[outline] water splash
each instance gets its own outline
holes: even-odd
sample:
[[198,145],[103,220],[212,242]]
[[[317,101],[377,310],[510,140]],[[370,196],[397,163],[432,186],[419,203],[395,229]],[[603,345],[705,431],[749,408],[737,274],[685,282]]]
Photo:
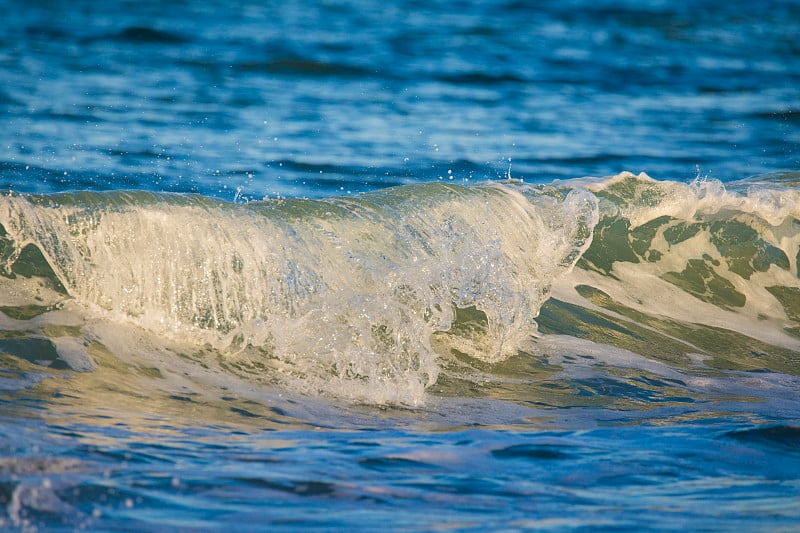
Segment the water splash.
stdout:
[[[233,360],[245,353],[277,362],[309,389],[373,401],[416,402],[437,379],[439,368],[431,337],[435,332],[450,332],[449,348],[485,361],[497,361],[517,352],[535,331],[535,319],[554,279],[569,270],[588,244],[597,216],[595,197],[578,189],[559,199],[518,183],[464,187],[451,184],[434,184],[392,189],[350,198],[335,198],[323,201],[288,200],[234,204],[202,197],[128,193],[81,193],[43,197],[4,197],[2,223],[9,233],[6,263],[11,269],[24,245],[32,242],[70,295],[96,312],[189,344],[209,344]],[[480,315],[480,328],[454,328],[459,309],[473,309]]]

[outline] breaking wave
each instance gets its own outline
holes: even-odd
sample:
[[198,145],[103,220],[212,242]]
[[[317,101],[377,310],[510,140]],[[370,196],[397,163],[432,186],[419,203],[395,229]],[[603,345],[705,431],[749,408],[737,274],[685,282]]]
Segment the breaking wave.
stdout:
[[[749,357],[776,370],[797,374],[800,345],[800,207],[791,176],[765,180],[747,189],[713,181],[667,182],[625,173],[610,178],[572,180],[539,186],[507,180],[466,187],[439,183],[398,187],[345,198],[231,203],[202,196],[129,192],[34,195],[7,194],[0,198],[0,267],[4,330],[36,330],[29,323],[66,306],[95,321],[78,332],[49,334],[42,328],[26,342],[51,343],[45,358],[83,372],[94,369],[89,345],[102,344],[114,353],[136,350],[116,337],[124,324],[180,346],[185,353],[214,352],[220,368],[253,380],[288,385],[300,391],[374,403],[417,404],[429,390],[445,391],[462,365],[486,370],[514,356],[561,357],[577,352],[619,363],[620,357],[668,379],[710,368],[749,368]],[[17,338],[3,338],[0,351],[25,352]]]

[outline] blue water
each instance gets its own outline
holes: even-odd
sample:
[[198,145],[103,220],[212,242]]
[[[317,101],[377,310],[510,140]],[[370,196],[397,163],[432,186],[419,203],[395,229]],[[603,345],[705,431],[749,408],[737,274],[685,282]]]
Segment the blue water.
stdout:
[[[434,530],[793,530],[800,524],[800,236],[800,1],[667,1],[283,2],[278,3],[29,1],[0,0],[0,242],[0,529],[21,530]],[[492,337],[492,327],[524,337],[533,318],[540,339],[533,347]],[[575,178],[615,176],[624,171],[649,174],[664,186],[630,176],[620,184]],[[565,215],[542,215],[542,229],[513,233],[522,220],[540,223],[537,213],[563,208]],[[281,280],[263,295],[238,279]],[[440,305],[443,291],[457,288],[452,316]],[[513,259],[530,242],[529,271]],[[634,281],[659,279],[652,294]],[[199,195],[152,197],[140,191]],[[688,215],[674,206],[701,205]],[[555,248],[564,256],[541,259]]]
[[237,187],[257,199],[267,195],[318,196],[435,179],[486,179],[505,174],[510,157],[514,176],[537,180],[645,171],[658,179],[688,179],[699,173],[726,180],[798,167],[798,2],[758,2],[539,2],[485,2],[440,5],[366,2],[229,6],[210,2],[163,4],[147,2],[100,4],[93,2],[6,3],[3,10],[2,55],[2,187],[31,191],[133,188],[198,192],[232,198]]

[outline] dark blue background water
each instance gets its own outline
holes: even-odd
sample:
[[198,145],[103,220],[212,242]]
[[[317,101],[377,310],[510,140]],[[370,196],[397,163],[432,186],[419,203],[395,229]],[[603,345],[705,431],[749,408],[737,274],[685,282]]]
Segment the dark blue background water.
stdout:
[[[91,1],[0,0],[0,190],[47,192],[77,189],[142,189],[196,192],[228,199],[341,194],[411,182],[482,180],[511,175],[533,181],[644,171],[659,179],[688,180],[699,174],[725,180],[800,169],[800,2],[791,0],[682,2],[617,0],[440,2],[404,0],[335,2]],[[598,396],[616,394],[642,411],[587,406],[547,410],[536,417],[501,402],[438,404],[416,412],[393,412],[300,398],[272,399],[256,407],[225,396],[214,405],[189,394],[155,398],[106,382],[83,376],[27,393],[5,394],[0,403],[0,527],[97,527],[102,529],[345,528],[471,529],[502,528],[714,529],[796,527],[799,515],[797,399],[726,406],[724,390],[714,401],[657,405],[598,385]],[[0,369],[11,391],[20,370]]]
[[698,173],[727,181],[800,166],[798,119],[800,115],[800,1],[681,2],[602,0],[524,2],[497,0],[462,2],[174,2],[10,1],[0,2],[0,188],[43,191],[79,188],[140,188],[198,192],[232,198],[238,186],[250,197],[270,195],[321,196],[417,181],[494,178],[506,173],[510,157],[514,176],[538,181],[641,170],[661,179],[691,179]]

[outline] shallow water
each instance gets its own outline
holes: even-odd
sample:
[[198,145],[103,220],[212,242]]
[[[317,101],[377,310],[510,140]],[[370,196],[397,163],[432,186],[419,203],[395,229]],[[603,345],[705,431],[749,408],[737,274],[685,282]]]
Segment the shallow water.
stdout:
[[229,6],[211,1],[187,3],[4,2],[0,38],[0,298],[0,528],[15,530],[118,530],[485,529],[792,530],[800,519],[800,135],[797,125],[800,78],[800,3],[789,1],[673,4],[617,1],[520,3],[495,1],[434,5],[403,1]]

